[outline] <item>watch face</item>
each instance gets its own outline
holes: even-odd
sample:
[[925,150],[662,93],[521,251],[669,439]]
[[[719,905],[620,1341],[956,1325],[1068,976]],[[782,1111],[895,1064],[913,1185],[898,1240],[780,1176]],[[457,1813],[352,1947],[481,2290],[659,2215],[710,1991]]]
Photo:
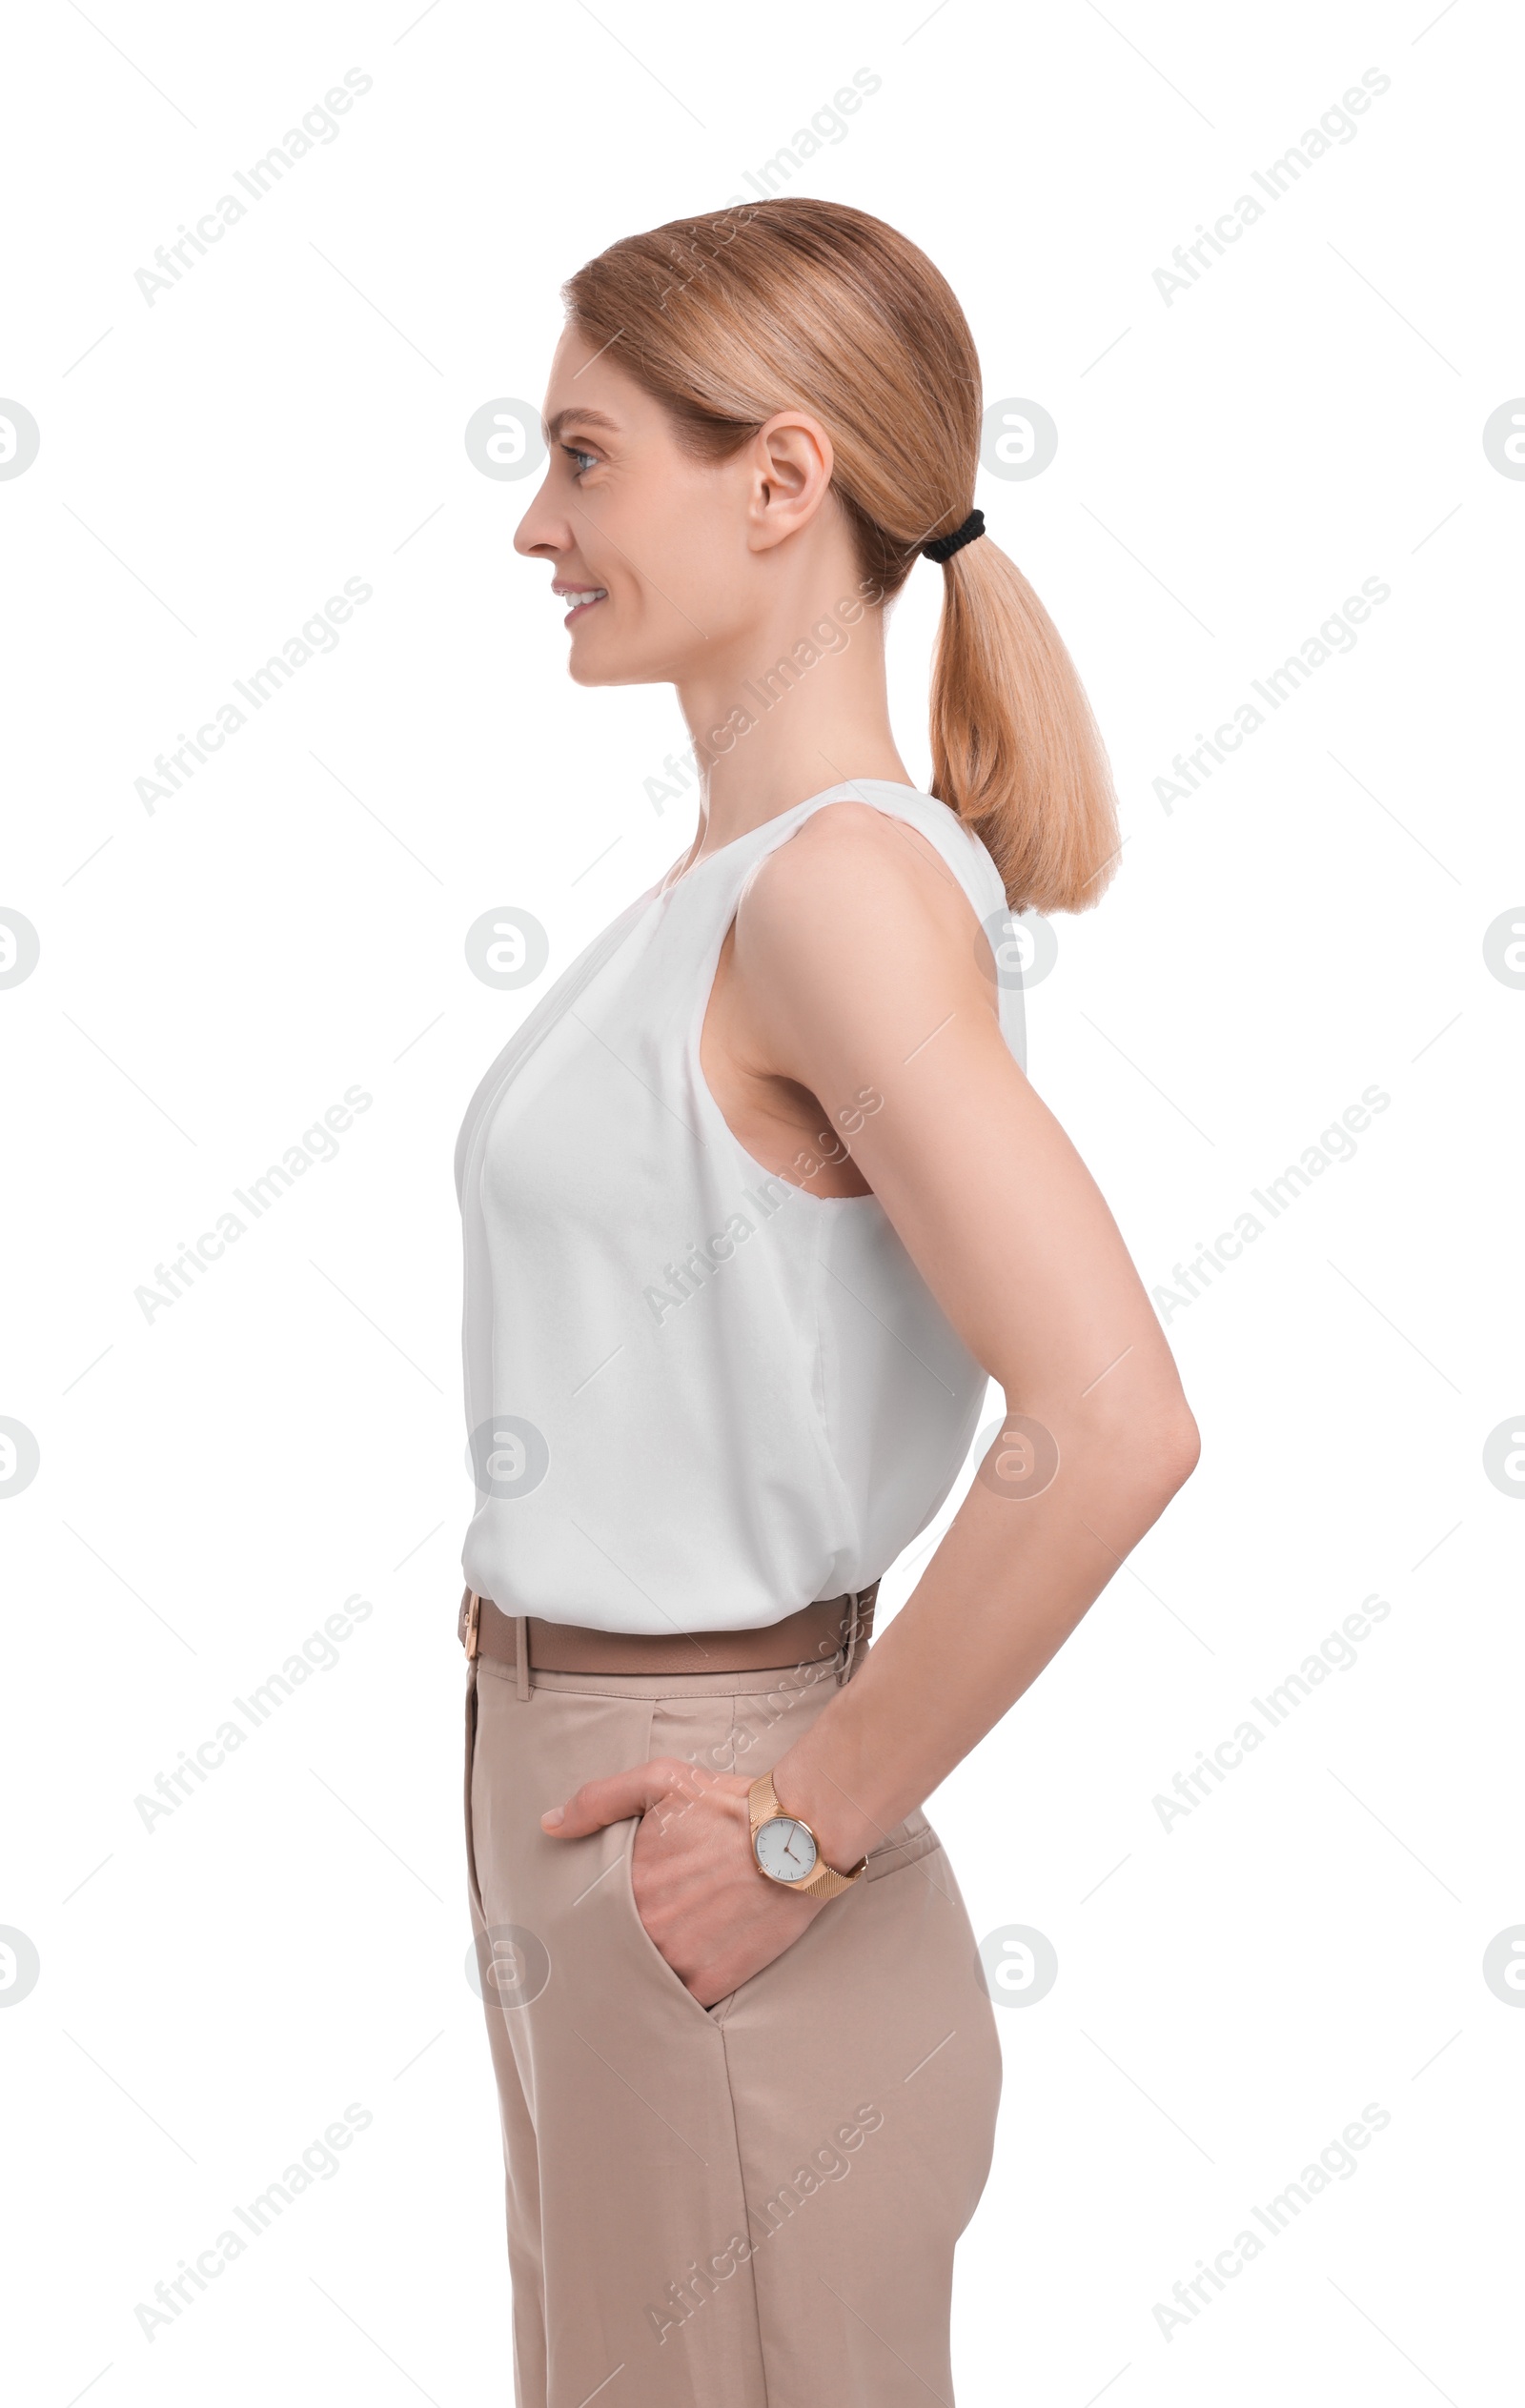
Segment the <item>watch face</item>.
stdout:
[[807,1878],[816,1868],[817,1852],[815,1842],[807,1828],[802,1823],[781,1814],[762,1824],[756,1834],[755,1852],[761,1868],[774,1878],[786,1883],[794,1883]]

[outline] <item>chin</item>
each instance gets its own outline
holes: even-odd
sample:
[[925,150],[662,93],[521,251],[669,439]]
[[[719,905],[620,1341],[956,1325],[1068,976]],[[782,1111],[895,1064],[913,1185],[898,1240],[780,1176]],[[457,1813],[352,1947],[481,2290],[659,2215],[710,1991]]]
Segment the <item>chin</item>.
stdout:
[[573,682],[584,687],[597,687],[640,681],[640,674],[609,659],[579,656],[575,650],[568,663],[568,673]]
[[674,674],[672,666],[620,654],[618,648],[579,643],[574,640],[568,662],[568,673],[573,682],[584,687],[596,687],[660,682],[671,679]]

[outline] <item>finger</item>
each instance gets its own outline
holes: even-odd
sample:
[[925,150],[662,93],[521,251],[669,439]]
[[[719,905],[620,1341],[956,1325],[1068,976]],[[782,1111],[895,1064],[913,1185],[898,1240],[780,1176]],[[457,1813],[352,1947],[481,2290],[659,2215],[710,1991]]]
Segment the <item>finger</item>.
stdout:
[[660,1758],[581,1785],[559,1808],[549,1809],[541,1817],[542,1830],[557,1836],[583,1836],[609,1824],[643,1813],[661,1799],[671,1794],[692,1770]]

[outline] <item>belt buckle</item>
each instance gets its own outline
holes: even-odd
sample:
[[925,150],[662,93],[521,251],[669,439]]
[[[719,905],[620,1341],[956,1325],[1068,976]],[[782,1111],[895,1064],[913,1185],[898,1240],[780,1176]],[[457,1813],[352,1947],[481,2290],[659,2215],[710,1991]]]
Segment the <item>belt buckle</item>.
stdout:
[[479,1640],[479,1628],[481,1598],[476,1591],[467,1589],[467,1620],[465,1637],[465,1651],[468,1664],[474,1661],[478,1653]]

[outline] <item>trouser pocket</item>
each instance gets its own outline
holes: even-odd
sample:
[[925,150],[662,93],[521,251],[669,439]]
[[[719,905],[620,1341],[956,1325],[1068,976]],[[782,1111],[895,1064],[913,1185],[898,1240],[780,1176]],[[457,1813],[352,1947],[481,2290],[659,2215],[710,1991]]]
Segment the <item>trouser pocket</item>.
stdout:
[[873,1880],[933,1852],[942,1846],[938,1834],[921,1810],[915,1810],[905,1820],[868,1851],[865,1879]]
[[619,1915],[638,1957],[644,1961],[646,1972],[688,2014],[713,2029],[712,2013],[698,2000],[661,1953],[640,1918],[633,1889],[633,1852],[640,1818],[636,1818],[623,1828],[619,1868],[609,1874],[608,1886],[619,1891]]
[[477,1668],[474,1662],[467,1666],[464,1710],[464,1763],[463,1811],[468,1893],[476,1927],[482,1928],[486,1922],[477,1872],[472,1797],[478,1729],[478,1686]]

